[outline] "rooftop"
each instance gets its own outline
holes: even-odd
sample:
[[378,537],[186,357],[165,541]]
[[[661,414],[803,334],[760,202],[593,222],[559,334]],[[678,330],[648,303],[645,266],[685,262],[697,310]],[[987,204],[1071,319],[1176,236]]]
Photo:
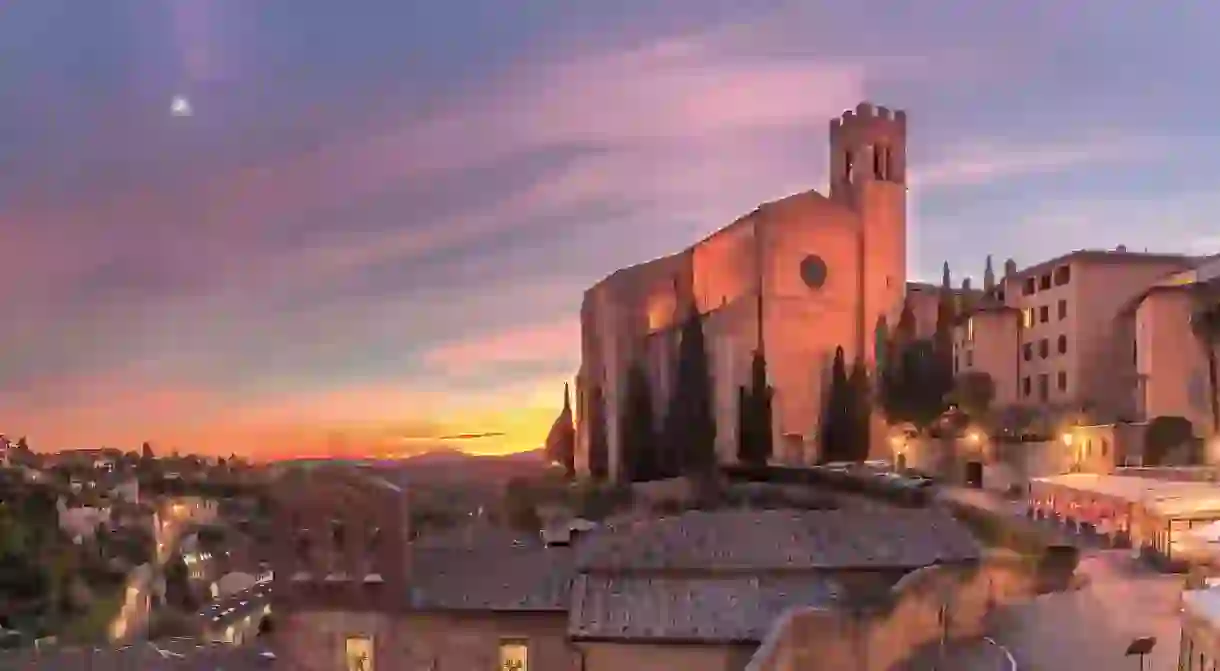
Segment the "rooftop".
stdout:
[[837,599],[842,590],[832,578],[815,574],[803,573],[755,577],[736,575],[705,576],[699,577],[582,575],[574,583],[568,635],[579,640],[651,639],[693,643],[756,643],[762,640],[776,619],[790,607],[828,605]]
[[691,512],[675,517],[632,523],[591,534],[578,549],[578,569],[589,571],[672,570],[756,571],[821,568],[915,568],[942,562],[974,560],[980,556],[980,548],[968,530],[946,513],[935,509],[888,509],[884,510],[758,511]]
[[1019,270],[1015,274],[1002,278],[1006,281],[1018,281],[1034,275],[1049,271],[1058,266],[1075,262],[1092,263],[1130,263],[1179,264],[1181,270],[1185,270],[1207,258],[1180,254],[1144,252],[1138,252],[1121,247],[1116,249],[1087,249],[1070,252]]
[[410,596],[412,607],[423,610],[559,611],[567,611],[573,571],[572,553],[569,547],[545,547],[535,539],[529,543],[515,539],[499,538],[485,542],[447,547],[438,546],[414,548],[411,558],[411,567],[414,578]]

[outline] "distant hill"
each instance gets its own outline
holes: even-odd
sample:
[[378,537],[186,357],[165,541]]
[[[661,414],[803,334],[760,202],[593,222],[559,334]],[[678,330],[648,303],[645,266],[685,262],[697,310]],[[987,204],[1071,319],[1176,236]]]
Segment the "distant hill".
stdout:
[[538,475],[550,465],[543,451],[539,450],[503,455],[472,455],[453,449],[442,449],[427,452],[394,462],[383,462],[382,467],[396,470],[421,484],[430,483],[474,482],[490,484],[499,484],[514,477]]
[[[550,466],[543,449],[503,455],[473,455],[451,448],[442,448],[399,459],[365,459],[338,460],[370,465],[380,470],[393,472],[392,481],[404,480],[417,486],[463,484],[500,486],[512,478],[538,475]],[[284,465],[331,461],[327,459],[302,459],[279,463]]]

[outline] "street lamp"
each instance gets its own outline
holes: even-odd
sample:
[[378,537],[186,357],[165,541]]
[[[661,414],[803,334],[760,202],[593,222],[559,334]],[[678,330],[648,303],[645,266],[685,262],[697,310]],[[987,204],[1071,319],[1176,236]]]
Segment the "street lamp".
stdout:
[[1139,667],[1140,671],[1144,671],[1145,668],[1144,663],[1145,658],[1151,651],[1154,647],[1157,639],[1154,637],[1141,637],[1133,640],[1126,649],[1125,656],[1137,656],[1139,659]]

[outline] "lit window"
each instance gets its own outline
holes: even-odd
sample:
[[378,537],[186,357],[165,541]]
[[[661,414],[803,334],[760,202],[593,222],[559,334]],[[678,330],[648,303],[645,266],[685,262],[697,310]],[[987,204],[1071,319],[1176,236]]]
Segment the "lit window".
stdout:
[[346,671],[374,671],[374,649],[372,637],[362,636],[349,636],[346,640],[345,653]]
[[973,342],[975,338],[974,324],[973,317],[967,318],[967,336],[966,334],[967,341]]
[[508,639],[500,641],[499,667],[500,671],[528,671],[528,642],[518,639]]

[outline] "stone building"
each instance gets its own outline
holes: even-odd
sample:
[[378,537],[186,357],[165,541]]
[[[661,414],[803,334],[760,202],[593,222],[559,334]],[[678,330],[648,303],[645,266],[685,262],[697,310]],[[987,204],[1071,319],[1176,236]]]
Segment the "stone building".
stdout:
[[843,347],[849,361],[858,356],[873,362],[877,330],[895,322],[906,290],[907,120],[905,113],[863,103],[830,122],[830,185],[827,196],[812,190],[765,204],[682,252],[617,271],[585,292],[582,308],[582,364],[577,378],[578,468],[587,468],[592,422],[601,422],[608,440],[611,473],[618,473],[618,414],[627,370],[636,361],[646,368],[660,416],[671,391],[679,325],[693,312],[703,320],[713,382],[714,413],[717,420],[717,451],[723,463],[735,459],[737,386],[748,382],[751,353],[762,348],[769,362],[770,381],[775,390],[773,429],[778,460],[800,463],[815,460],[817,428],[830,362],[837,347]]
[[1079,250],[1018,271],[1011,260],[1006,265],[1005,274],[975,310],[960,322],[955,331],[955,366],[958,373],[974,371],[989,373],[996,385],[995,407],[1023,407],[1052,426],[1058,423],[1097,425],[1119,421],[1142,422],[1161,415],[1178,415],[1191,419],[1204,436],[1215,432],[1213,413],[1209,408],[1214,392],[1208,380],[1207,350],[1217,345],[1204,343],[1192,328],[1192,316],[1201,306],[1202,296],[1215,303],[1216,262],[1184,255],[1139,253],[1120,247],[1114,250]]
[[514,538],[496,534],[439,541],[409,541],[404,489],[375,473],[348,466],[321,466],[287,473],[276,487],[278,510],[274,598],[276,663],[295,671],[465,670],[515,669],[519,671],[743,669],[785,611],[819,606],[848,619],[883,597],[908,574],[933,565],[971,573],[978,566],[981,551],[967,530],[943,512],[933,509],[697,512],[593,530],[565,545],[546,545],[538,538]]

